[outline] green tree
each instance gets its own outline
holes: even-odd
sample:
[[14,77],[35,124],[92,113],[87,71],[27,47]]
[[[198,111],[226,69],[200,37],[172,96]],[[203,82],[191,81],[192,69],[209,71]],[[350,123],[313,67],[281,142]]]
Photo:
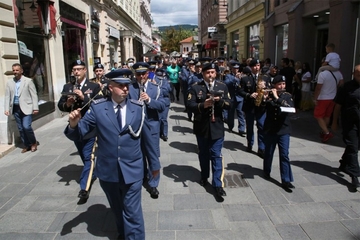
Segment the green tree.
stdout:
[[177,31],[174,27],[170,28],[166,29],[162,34],[161,46],[162,50],[168,53],[175,51],[179,52],[180,42],[181,41],[185,39],[194,35],[193,31],[190,30],[186,30],[180,27]]

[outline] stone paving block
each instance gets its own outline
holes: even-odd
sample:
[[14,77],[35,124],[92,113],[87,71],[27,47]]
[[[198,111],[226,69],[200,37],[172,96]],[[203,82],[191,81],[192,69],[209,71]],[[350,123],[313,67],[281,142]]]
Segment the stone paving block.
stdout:
[[24,196],[23,198],[19,200],[19,202],[10,209],[10,211],[17,212],[23,212],[27,211],[28,208],[35,203],[38,197],[36,196]]
[[259,221],[269,221],[269,218],[268,218],[266,213],[260,204],[234,204],[230,205],[224,204],[224,208],[228,216],[230,222],[237,221],[254,221],[252,222]]
[[338,185],[340,181],[341,184],[347,184],[347,182],[341,178],[335,175],[333,175],[330,173],[325,175],[313,174],[304,174],[303,177],[304,177],[314,186],[333,185]]
[[274,190],[260,190],[255,192],[256,197],[258,198],[262,206],[272,205],[276,205],[287,204],[289,203],[285,197],[281,194],[280,190],[276,189],[272,189]]
[[359,239],[360,239],[360,219],[358,218],[359,219],[346,220],[342,220],[341,223],[355,236]]
[[174,210],[174,196],[171,194],[162,194],[161,192],[158,199],[152,199],[147,192],[145,194],[143,191],[142,196],[142,205],[143,211],[149,211],[168,210]]
[[283,196],[287,199],[290,204],[295,203],[301,203],[310,202],[314,202],[314,200],[310,197],[308,193],[304,191],[304,189],[297,187],[296,186],[296,190],[295,188],[292,193],[288,193],[284,191],[281,192]]
[[180,238],[176,238],[176,231],[147,231],[146,230],[145,235],[146,240],[171,240],[182,239]]
[[350,208],[344,204],[344,203],[340,201],[335,201],[337,202],[328,202],[329,205],[344,219],[349,219],[360,218],[360,215],[355,212]]
[[77,208],[77,204],[76,204],[78,200],[71,196],[39,196],[33,204],[28,207],[27,211],[32,212],[69,212],[73,211]]
[[[188,194],[190,193],[190,189],[188,187],[184,187],[182,183],[180,182],[165,182],[161,184],[164,190],[167,194]],[[161,195],[161,190],[160,193]]]
[[235,239],[257,240],[281,240],[281,238],[279,234],[276,230],[272,223],[269,221],[243,221],[241,222],[235,222],[231,223],[231,231],[235,236],[234,240]]
[[4,233],[5,232],[17,232],[21,233],[28,232],[45,232],[48,228],[53,220],[55,219],[56,213],[34,212],[7,212],[0,220],[0,232]]
[[230,230],[230,225],[228,217],[226,211],[222,208],[218,208],[220,209],[212,209],[211,212],[213,216],[215,227],[215,229],[224,230]]
[[307,187],[303,188],[306,193],[313,199],[317,202],[333,201],[344,200],[349,200],[357,198],[359,198],[359,194],[357,192],[353,193],[349,191],[347,187],[342,185],[336,184],[337,185],[323,186],[319,186]]
[[308,236],[306,234],[303,230],[299,225],[279,225],[275,227],[283,240],[309,240]]
[[0,196],[3,197],[12,197],[18,193],[27,186],[25,185],[27,184],[14,183],[10,183],[0,191]]
[[335,222],[320,222],[304,223],[300,225],[309,237],[310,239],[315,240],[319,240],[340,239],[355,239],[354,235],[339,222],[337,221],[333,221]]
[[48,195],[50,191],[51,192],[53,196],[60,195],[66,195],[77,196],[79,190],[74,184],[74,187],[70,186],[66,186],[66,187],[63,186],[64,184],[60,182],[49,182],[43,181],[37,184],[37,186],[27,195],[39,195],[37,196],[44,195]]
[[159,211],[158,226],[158,230],[185,230],[206,229],[214,229],[214,222],[212,218],[211,210],[184,210],[182,211]]
[[7,203],[8,203],[11,198],[12,197],[0,197],[0,208]]
[[220,208],[223,206],[215,201],[214,202],[214,197],[208,194],[204,193],[205,194],[185,194],[187,195],[182,194],[178,194],[174,195],[174,209],[177,210],[201,209],[213,209]]
[[[104,230],[109,228],[109,226],[106,226],[107,218],[113,219],[113,215],[111,213],[109,208],[108,210],[105,206],[99,207],[96,205],[91,206],[90,210],[85,212],[71,212],[55,214],[57,217],[50,221],[49,220],[47,232],[60,232],[60,236],[71,235],[74,233],[89,233],[93,235],[101,234],[105,232]],[[110,222],[115,230],[114,220]],[[91,207],[92,208],[97,208],[92,211]]]
[[[355,212],[360,215],[360,199],[353,199],[351,200],[347,200],[343,201],[343,203]],[[359,192],[358,195],[356,196],[359,196]]]
[[157,230],[158,216],[158,211],[143,211],[143,214],[145,226],[145,230],[146,232],[151,231],[155,231]]
[[224,199],[224,204],[250,204],[259,203],[259,201],[254,192],[250,187],[246,187],[242,188],[225,188],[227,195]]
[[268,206],[264,207],[264,208],[272,222],[275,224],[294,224],[312,222],[330,221],[334,221],[341,220],[341,216],[332,209],[328,204],[324,203],[319,203],[313,202],[315,203],[303,203],[291,205],[272,206]]
[[35,240],[33,239],[40,240],[45,240],[54,239],[56,235],[56,233],[17,233],[11,232],[13,233],[0,233],[0,239],[5,240],[15,240],[13,239],[20,240]]
[[117,237],[118,233],[114,232],[108,232],[104,233],[98,233],[94,234],[88,233],[72,233],[62,236],[64,235],[59,234],[53,239],[55,240],[96,240],[102,239],[106,240],[113,239],[117,239]]
[[240,239],[235,234],[230,231],[220,231],[222,230],[214,231],[210,230],[206,231],[196,230],[192,230],[194,231],[176,231],[176,239],[187,239],[206,240],[219,240],[219,239],[223,240],[227,240]]

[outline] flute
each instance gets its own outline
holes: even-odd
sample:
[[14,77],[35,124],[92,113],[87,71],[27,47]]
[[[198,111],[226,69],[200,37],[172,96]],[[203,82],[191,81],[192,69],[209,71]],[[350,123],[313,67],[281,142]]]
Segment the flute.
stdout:
[[[214,84],[213,79],[210,79],[209,86],[209,90],[211,95],[210,96],[211,100],[214,100],[214,96],[213,91]],[[211,122],[215,122],[215,106],[213,101],[211,112],[212,110],[211,121]]]

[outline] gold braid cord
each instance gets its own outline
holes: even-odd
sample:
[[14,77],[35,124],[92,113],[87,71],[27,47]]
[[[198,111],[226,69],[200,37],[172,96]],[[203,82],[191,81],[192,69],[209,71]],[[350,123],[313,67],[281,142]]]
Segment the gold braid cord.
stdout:
[[92,150],[90,161],[91,161],[91,164],[88,177],[86,187],[86,189],[84,190],[89,191],[90,187],[91,187],[92,177],[94,169],[95,158],[95,154],[97,146],[97,138],[96,136],[95,140]]

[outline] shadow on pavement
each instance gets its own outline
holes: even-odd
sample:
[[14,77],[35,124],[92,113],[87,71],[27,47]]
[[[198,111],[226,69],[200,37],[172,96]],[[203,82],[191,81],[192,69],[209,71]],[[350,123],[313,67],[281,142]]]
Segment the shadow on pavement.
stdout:
[[340,172],[338,168],[336,168],[320,163],[316,162],[304,161],[291,161],[291,165],[297,166],[304,169],[306,171],[325,176],[337,182],[342,185],[346,186],[348,188],[349,192],[357,192],[355,188],[351,185],[351,183],[341,177],[345,176]]
[[184,134],[184,133],[188,133],[192,134],[193,133],[193,129],[188,127],[178,126],[173,126],[172,129],[173,132],[180,132]]
[[[292,118],[291,121],[292,128],[292,132],[291,136],[294,137],[302,139],[319,143],[321,143],[321,140],[319,135],[320,131],[320,128],[316,120],[313,115],[313,111],[301,111],[295,115],[299,118],[295,118],[297,119]],[[334,137],[327,142],[326,145],[343,147],[344,145],[342,141],[341,130],[339,129],[334,135]]]
[[192,143],[175,142],[173,142],[169,143],[170,146],[181,151],[189,153],[198,153],[197,146],[196,144]]
[[246,151],[246,146],[244,146],[244,144],[240,142],[235,141],[231,141],[225,140],[223,143],[223,147],[226,149],[233,151],[239,150]]
[[265,180],[270,182],[282,188],[282,186],[280,182],[275,179],[271,178],[267,179],[268,178],[265,178],[263,170],[258,168],[255,168],[249,165],[245,164],[229,163],[226,168],[228,170],[236,171],[242,174],[243,178],[246,179],[254,179],[254,176],[258,176],[264,179]]
[[[188,181],[193,182],[199,184],[199,182],[201,178],[201,174],[199,170],[191,166],[172,164],[168,166],[163,168],[163,174],[169,178],[174,179],[174,182],[177,182],[182,183],[183,187],[188,187],[187,183],[186,182]],[[223,202],[224,198],[217,196],[215,191],[210,182],[203,188],[210,194],[213,195],[216,201],[219,202]]]
[[85,212],[81,213],[77,216],[64,224],[60,233],[61,236],[64,236],[68,234],[72,233],[72,229],[83,223],[87,223],[87,231],[91,234],[98,237],[106,237],[109,239],[116,239],[118,234],[116,228],[115,219],[112,212],[110,208],[108,208],[104,205],[100,204],[96,204],[89,207]]
[[163,168],[163,174],[169,178],[173,179],[175,183],[176,182],[180,182],[182,183],[184,187],[188,187],[186,183],[186,181],[195,182],[199,182],[200,178],[200,171],[197,169],[191,166],[181,165],[172,164]]
[[64,182],[66,183],[65,186],[71,185],[70,184],[71,181],[76,181],[79,185],[79,180],[81,172],[82,172],[83,166],[76,165],[74,164],[70,164],[70,165],[63,167],[56,172],[61,178],[59,181],[60,182]]
[[171,106],[170,109],[171,111],[178,112],[184,112],[185,107],[175,107]]
[[184,116],[178,115],[173,115],[169,116],[169,119],[180,120],[188,121],[188,118]]

